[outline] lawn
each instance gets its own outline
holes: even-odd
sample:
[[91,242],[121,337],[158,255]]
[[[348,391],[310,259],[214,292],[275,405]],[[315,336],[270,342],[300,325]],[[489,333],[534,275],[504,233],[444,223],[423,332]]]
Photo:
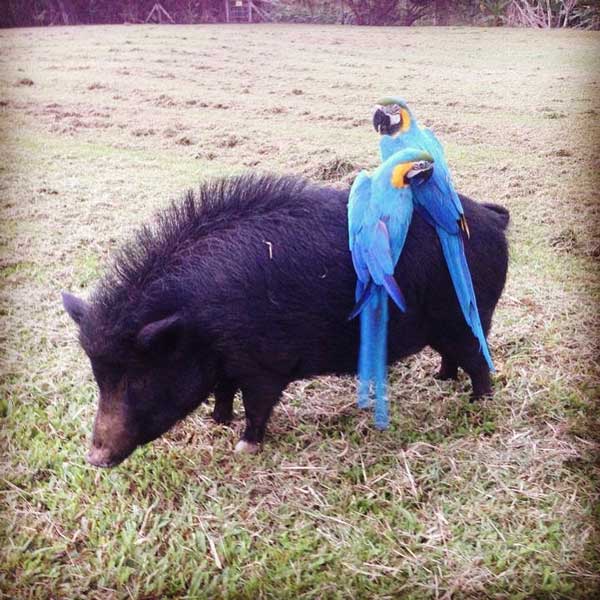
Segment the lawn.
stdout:
[[[596,598],[600,590],[599,480],[600,202],[598,191],[600,164],[600,34],[588,32],[453,28],[233,26],[126,26],[0,30],[1,379],[0,594],[8,598],[489,598]],[[207,177],[253,170],[294,173],[344,187],[360,169],[377,165],[377,138],[370,126],[370,106],[389,91],[407,97],[420,119],[442,138],[459,190],[477,199],[499,203],[511,209],[511,260],[508,283],[495,317],[490,343],[497,367],[494,399],[469,404],[469,381],[440,382],[432,378],[438,359],[429,351],[396,366],[391,373],[392,427],[381,434],[355,405],[353,378],[323,378],[293,384],[274,413],[263,452],[255,457],[231,454],[242,428],[241,406],[231,427],[213,425],[208,406],[113,470],[97,470],[84,462],[94,414],[96,392],[88,362],[77,344],[75,327],[60,308],[61,289],[88,296],[118,247],[159,208]]]

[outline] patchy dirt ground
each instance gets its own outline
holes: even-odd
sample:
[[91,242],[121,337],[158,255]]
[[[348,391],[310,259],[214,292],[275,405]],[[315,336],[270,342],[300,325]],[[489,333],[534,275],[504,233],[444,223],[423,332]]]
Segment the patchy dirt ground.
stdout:
[[[1,469],[0,590],[10,598],[266,598],[594,598],[599,588],[598,521],[599,273],[599,37],[597,33],[438,28],[414,29],[287,26],[123,26],[0,30],[1,372]],[[274,415],[264,453],[254,458],[231,456],[242,423],[239,418],[230,429],[211,424],[205,409],[112,472],[87,467],[83,458],[92,423],[95,392],[89,367],[76,345],[74,328],[58,304],[61,289],[87,295],[117,246],[159,207],[208,176],[258,169],[302,175],[346,186],[359,169],[377,165],[377,140],[369,124],[370,107],[377,97],[392,92],[408,98],[418,116],[441,136],[461,192],[509,207],[512,217],[510,278],[489,339],[498,370],[495,399],[469,405],[467,381],[438,383],[431,376],[438,360],[429,352],[397,366],[392,373],[392,428],[380,434],[354,406],[354,380],[326,378],[292,385]]]

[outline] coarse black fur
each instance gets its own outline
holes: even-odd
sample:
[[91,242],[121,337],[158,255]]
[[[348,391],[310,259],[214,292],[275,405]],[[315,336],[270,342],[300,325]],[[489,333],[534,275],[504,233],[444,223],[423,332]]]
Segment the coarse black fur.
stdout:
[[[90,359],[102,394],[103,387],[111,402],[124,404],[130,441],[116,443],[115,461],[120,460],[139,445],[160,435],[214,392],[216,420],[229,421],[234,393],[241,388],[247,421],[243,440],[260,443],[271,411],[289,381],[329,373],[353,373],[356,368],[359,342],[358,321],[346,322],[354,303],[355,276],[348,247],[346,210],[349,192],[317,186],[295,178],[247,175],[210,182],[160,214],[154,227],[146,227],[123,249],[87,306],[72,297],[64,305],[80,326],[80,340]],[[389,359],[391,363],[431,345],[443,355],[439,377],[455,377],[458,365],[472,377],[474,397],[491,392],[488,371],[475,339],[463,319],[435,231],[415,214],[395,275],[407,301],[408,311],[403,314],[392,306],[389,330]],[[465,244],[484,330],[489,331],[493,312],[503,288],[507,270],[507,242],[504,234],[509,213],[498,205],[480,204],[461,196],[472,237]],[[94,440],[100,445],[114,442]]]

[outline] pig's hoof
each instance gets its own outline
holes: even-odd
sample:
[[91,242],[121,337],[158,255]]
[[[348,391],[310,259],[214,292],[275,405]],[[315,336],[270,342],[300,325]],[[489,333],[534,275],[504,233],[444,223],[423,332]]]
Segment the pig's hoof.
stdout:
[[236,444],[234,452],[240,454],[256,454],[260,448],[258,444],[246,441],[242,439]]
[[441,380],[454,380],[458,379],[458,369],[451,369],[443,366],[435,373],[434,378]]
[[456,373],[454,373],[454,374],[441,371],[438,371],[434,376],[436,379],[444,381],[449,380],[456,380],[458,377]]
[[468,400],[472,403],[476,403],[476,402],[492,398],[494,394],[493,395],[493,390],[488,390],[484,391],[481,391],[477,393],[473,392],[472,392]]
[[213,420],[218,424],[226,425],[230,423],[233,419],[233,415],[231,411],[225,411],[219,410],[215,408],[213,411],[212,416]]

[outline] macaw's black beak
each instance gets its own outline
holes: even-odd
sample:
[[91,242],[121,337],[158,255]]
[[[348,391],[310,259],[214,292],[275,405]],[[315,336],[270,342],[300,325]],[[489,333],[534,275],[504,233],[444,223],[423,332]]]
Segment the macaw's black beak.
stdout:
[[376,108],[373,114],[373,125],[375,130],[381,135],[390,135],[392,132],[392,127],[390,115],[386,114],[382,108]]
[[386,115],[381,108],[377,108],[373,114],[373,126],[376,132],[385,135],[388,131],[391,124],[389,115]]
[[433,161],[423,160],[414,163],[409,171],[405,174],[405,183],[412,185],[419,185],[424,183],[429,180],[429,179],[433,173],[434,165]]

